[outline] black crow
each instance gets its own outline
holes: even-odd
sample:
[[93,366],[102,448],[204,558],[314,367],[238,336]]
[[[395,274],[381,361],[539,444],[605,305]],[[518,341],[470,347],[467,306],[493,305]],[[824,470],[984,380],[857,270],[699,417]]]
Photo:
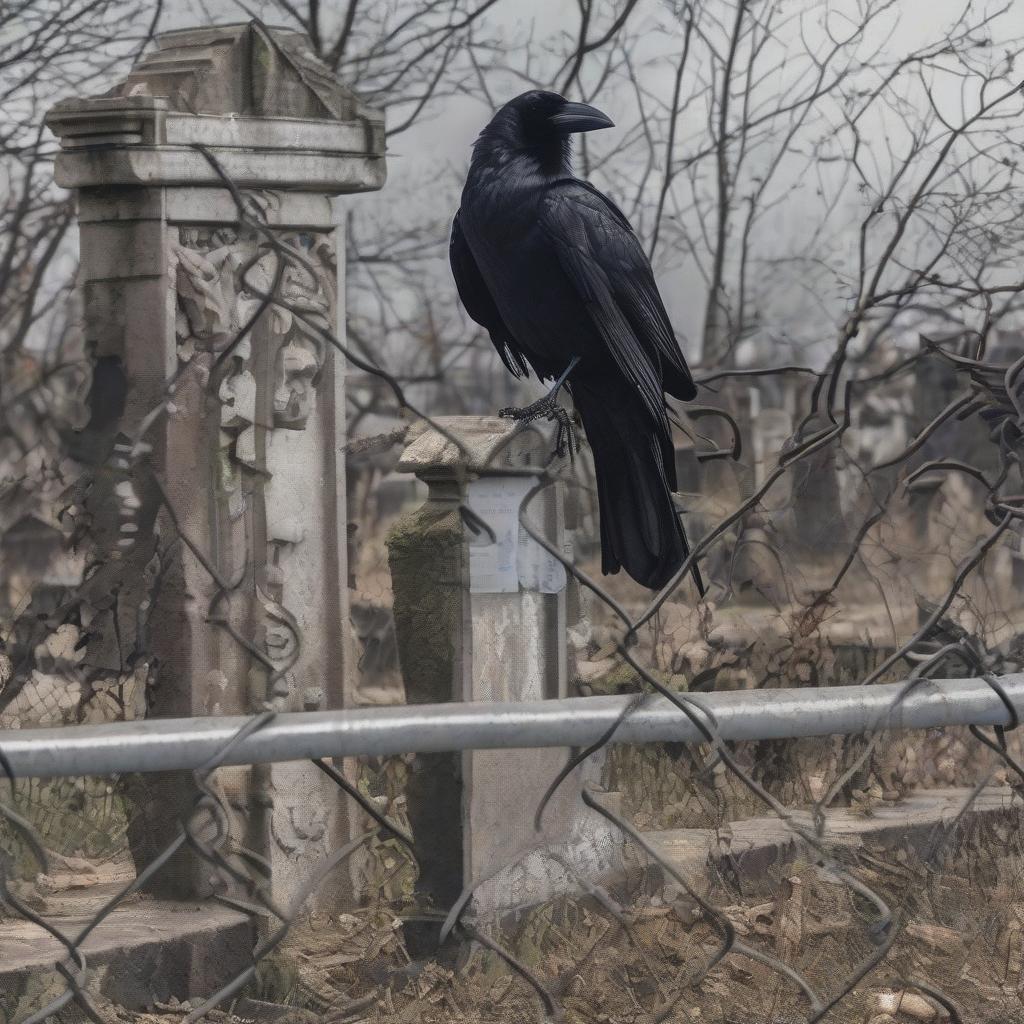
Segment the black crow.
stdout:
[[[664,392],[684,401],[695,397],[696,389],[669,322],[647,258],[626,217],[611,200],[571,172],[571,134],[613,126],[611,119],[593,107],[544,91],[530,91],[504,104],[479,135],[451,237],[450,260],[460,297],[471,318],[486,328],[506,367],[518,378],[532,368],[539,378],[557,382],[548,397],[523,410],[502,410],[518,419],[565,416],[556,402],[561,386],[569,389],[594,456],[599,500],[603,573],[616,573],[622,566],[639,583],[658,590],[674,575],[688,554],[688,546],[671,493],[677,487],[673,448]],[[702,596],[705,589],[695,565],[693,577]]]

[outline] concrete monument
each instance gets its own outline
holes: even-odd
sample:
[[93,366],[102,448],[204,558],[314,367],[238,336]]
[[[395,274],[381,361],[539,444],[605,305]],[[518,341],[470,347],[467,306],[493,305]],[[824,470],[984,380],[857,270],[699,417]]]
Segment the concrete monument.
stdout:
[[[102,543],[93,600],[102,607],[86,657],[98,658],[114,644],[148,666],[147,715],[184,716],[346,706],[351,668],[348,635],[344,454],[344,366],[335,341],[344,342],[344,236],[330,197],[381,188],[385,176],[383,115],[366,107],[313,56],[303,35],[253,22],[164,33],[123,82],[103,97],[62,100],[46,118],[62,147],[55,167],[58,184],[77,191],[87,346],[112,395],[114,412],[90,440],[95,476],[109,481],[115,516]],[[349,838],[348,800],[311,765],[275,765],[221,772],[216,778],[236,816],[232,839],[264,859],[273,898],[285,904],[315,863]],[[134,786],[133,854],[141,870],[173,836],[196,794],[190,779],[151,778]],[[150,888],[176,898],[217,888],[210,865],[184,855],[153,878]],[[336,872],[324,892],[348,888]]]

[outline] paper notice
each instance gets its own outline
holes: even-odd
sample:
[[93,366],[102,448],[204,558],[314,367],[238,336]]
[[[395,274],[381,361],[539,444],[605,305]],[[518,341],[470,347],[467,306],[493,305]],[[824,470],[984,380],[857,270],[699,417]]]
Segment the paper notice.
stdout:
[[[519,520],[521,507],[526,496],[537,484],[537,478],[530,476],[509,476],[505,477],[487,477],[470,482],[468,490],[468,504],[471,511],[494,532],[494,541],[482,526],[476,535],[470,530],[469,552],[471,593],[514,593],[521,587],[543,593],[558,593],[566,586],[565,568],[521,528]],[[534,499],[539,505],[542,499],[538,496]]]

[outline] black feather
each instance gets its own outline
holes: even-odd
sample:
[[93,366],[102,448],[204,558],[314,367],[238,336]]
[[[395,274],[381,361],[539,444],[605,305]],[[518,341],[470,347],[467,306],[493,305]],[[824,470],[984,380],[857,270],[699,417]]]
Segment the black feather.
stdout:
[[[461,299],[470,315],[487,330],[506,367],[519,377],[531,366],[541,379],[559,377],[575,356],[581,358],[567,385],[579,410],[597,469],[604,573],[622,568],[644,585],[658,589],[680,568],[689,550],[671,494],[676,486],[673,447],[664,394],[691,400],[697,391],[673,332],[646,256],[624,214],[592,185],[571,175],[567,138],[551,119],[568,105],[556,94],[533,92],[516,98],[500,110],[479,137],[451,237],[451,264]],[[703,595],[703,584],[694,565],[694,580]]]

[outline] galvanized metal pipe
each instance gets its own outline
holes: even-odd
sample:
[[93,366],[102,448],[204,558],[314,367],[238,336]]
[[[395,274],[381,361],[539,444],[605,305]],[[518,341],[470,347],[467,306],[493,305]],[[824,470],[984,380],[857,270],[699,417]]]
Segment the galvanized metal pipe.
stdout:
[[[509,704],[484,702],[402,706],[281,714],[233,747],[221,763],[235,765],[366,754],[371,755],[475,749],[587,746],[602,737],[631,702],[628,696],[605,696]],[[854,733],[881,727],[911,729],[960,725],[1006,725],[1010,716],[996,692],[980,678],[922,681],[895,707],[905,684],[720,692],[688,698],[715,717],[718,735],[727,740],[778,739]],[[248,719],[239,716],[166,719],[42,729],[0,730],[0,751],[17,777],[56,777],[192,769],[205,765]],[[649,697],[624,720],[615,734],[614,742],[701,742],[702,732],[665,697]],[[1024,720],[1024,673],[998,679],[1010,701]]]

